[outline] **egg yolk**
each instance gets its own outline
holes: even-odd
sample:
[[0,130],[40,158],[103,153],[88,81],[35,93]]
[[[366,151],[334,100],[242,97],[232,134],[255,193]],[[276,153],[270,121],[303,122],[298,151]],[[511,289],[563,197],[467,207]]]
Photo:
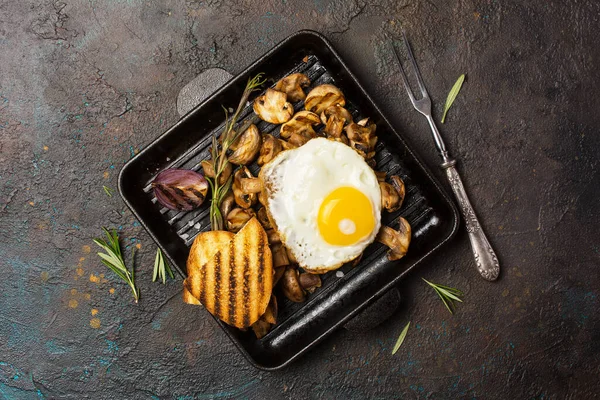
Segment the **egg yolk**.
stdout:
[[319,231],[324,240],[331,245],[346,246],[354,244],[371,234],[375,227],[376,223],[373,213],[373,207],[371,202],[367,196],[359,190],[353,187],[339,187],[328,194],[323,201],[320,207],[318,215],[318,225]]

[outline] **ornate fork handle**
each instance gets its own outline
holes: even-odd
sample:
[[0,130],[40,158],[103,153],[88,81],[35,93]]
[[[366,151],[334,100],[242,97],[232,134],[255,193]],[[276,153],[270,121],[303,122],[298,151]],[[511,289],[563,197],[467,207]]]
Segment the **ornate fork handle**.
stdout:
[[498,278],[500,269],[497,257],[480,225],[480,224],[469,200],[458,172],[455,167],[455,161],[453,160],[441,165],[445,168],[448,180],[457,199],[463,216],[469,237],[477,268],[483,278],[492,281]]

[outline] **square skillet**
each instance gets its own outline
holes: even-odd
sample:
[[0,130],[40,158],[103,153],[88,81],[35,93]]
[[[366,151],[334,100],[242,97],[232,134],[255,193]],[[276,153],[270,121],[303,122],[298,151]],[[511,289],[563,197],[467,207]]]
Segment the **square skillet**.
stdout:
[[[391,125],[326,39],[314,31],[300,31],[288,37],[201,103],[125,165],[119,175],[119,190],[125,202],[181,275],[185,276],[187,258],[191,244],[198,233],[209,229],[208,201],[199,209],[189,212],[170,211],[160,206],[152,194],[150,183],[159,172],[167,168],[182,168],[200,170],[200,161],[207,159],[211,136],[221,131],[225,119],[222,106],[235,108],[249,77],[263,71],[268,80],[263,90],[284,76],[303,71],[311,80],[311,88],[324,83],[333,83],[343,91],[348,103],[346,107],[356,120],[369,116],[376,124],[379,141],[376,147],[377,170],[399,175],[405,181],[406,195],[402,209],[392,214],[384,212],[381,223],[397,228],[397,218],[402,215],[412,225],[412,241],[407,255],[399,261],[388,261],[385,247],[378,243],[370,244],[356,268],[346,265],[341,268],[343,276],[335,271],[322,275],[322,286],[303,303],[292,303],[278,293],[279,311],[278,324],[259,341],[250,330],[243,332],[214,319],[254,367],[266,370],[281,368],[311,348],[391,289],[420,262],[452,237],[458,227],[458,215],[454,204],[397,131]],[[278,126],[261,121],[256,123],[260,131],[278,135]],[[242,113],[240,121],[255,117],[250,103]],[[255,164],[249,168],[256,174],[259,168]],[[304,105],[295,103],[296,111]],[[257,91],[250,100],[262,94]]]

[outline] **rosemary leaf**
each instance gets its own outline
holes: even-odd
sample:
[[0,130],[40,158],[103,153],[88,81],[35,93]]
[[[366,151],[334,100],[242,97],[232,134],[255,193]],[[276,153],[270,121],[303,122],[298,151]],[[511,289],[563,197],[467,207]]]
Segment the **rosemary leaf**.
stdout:
[[166,280],[167,274],[174,280],[174,275],[168,263],[164,258],[164,256],[160,248],[157,248],[156,254],[152,281],[154,282],[158,279],[160,281],[164,284],[166,284]]
[[113,191],[112,189],[104,185],[103,184],[103,189],[106,194],[108,197],[112,197]]
[[453,314],[453,310],[455,307],[454,301],[463,302],[463,300],[458,296],[463,296],[463,292],[457,289],[450,287],[433,283],[428,281],[424,278],[421,278],[430,286],[431,286],[438,295],[450,313]]
[[447,96],[447,99],[444,108],[443,117],[442,115],[441,123],[445,123],[446,114],[452,105],[456,98],[461,88],[465,78],[465,74],[462,74],[457,80]]
[[105,228],[102,228],[106,236],[106,239],[96,238],[92,240],[106,252],[104,253],[97,253],[101,259],[101,262],[117,275],[121,279],[128,284],[132,291],[136,304],[139,299],[139,290],[135,284],[135,270],[134,265],[135,247],[132,252],[131,270],[128,269],[123,258],[122,252],[120,247],[119,240],[116,230],[109,231]]
[[403,343],[407,334],[410,324],[410,320],[403,329],[392,351],[392,355],[394,355],[398,350]]

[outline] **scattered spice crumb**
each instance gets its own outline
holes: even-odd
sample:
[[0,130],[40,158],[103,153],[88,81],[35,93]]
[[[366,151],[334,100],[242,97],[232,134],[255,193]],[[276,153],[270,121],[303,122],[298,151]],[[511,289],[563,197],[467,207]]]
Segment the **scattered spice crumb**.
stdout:
[[114,294],[115,293],[115,289],[114,288],[110,288],[109,291],[110,294]]
[[36,204],[32,201],[30,201],[27,203],[31,206],[34,206]]
[[71,289],[71,295],[73,295],[73,296],[77,294],[77,289],[73,289],[75,288]]
[[82,247],[82,251],[85,253],[90,253],[91,249],[92,248],[88,245],[83,245]]
[[90,282],[99,283],[100,283],[100,278],[97,276],[93,274],[90,274],[89,279]]
[[92,309],[91,310],[91,315],[94,316],[98,314],[98,310],[94,308]]
[[139,250],[139,248],[140,250],[142,246],[141,243],[137,243],[135,247]]
[[90,293],[86,293],[84,296],[86,300],[90,300],[91,299],[91,295]]
[[100,327],[101,323],[99,318],[92,318],[90,321],[90,326],[95,329],[101,328]]
[[43,282],[47,282],[49,278],[49,273],[46,271],[42,271],[40,275],[40,277],[42,281]]
[[46,151],[48,151],[49,147],[45,145],[44,147],[43,145],[43,150]]
[[77,300],[73,299],[69,300],[68,306],[73,309],[78,307],[78,303]]
[[79,267],[76,270],[76,272],[78,276],[82,276],[84,275],[84,271],[83,268]]
[[307,55],[301,60],[305,63],[307,63],[309,59],[309,56]]

